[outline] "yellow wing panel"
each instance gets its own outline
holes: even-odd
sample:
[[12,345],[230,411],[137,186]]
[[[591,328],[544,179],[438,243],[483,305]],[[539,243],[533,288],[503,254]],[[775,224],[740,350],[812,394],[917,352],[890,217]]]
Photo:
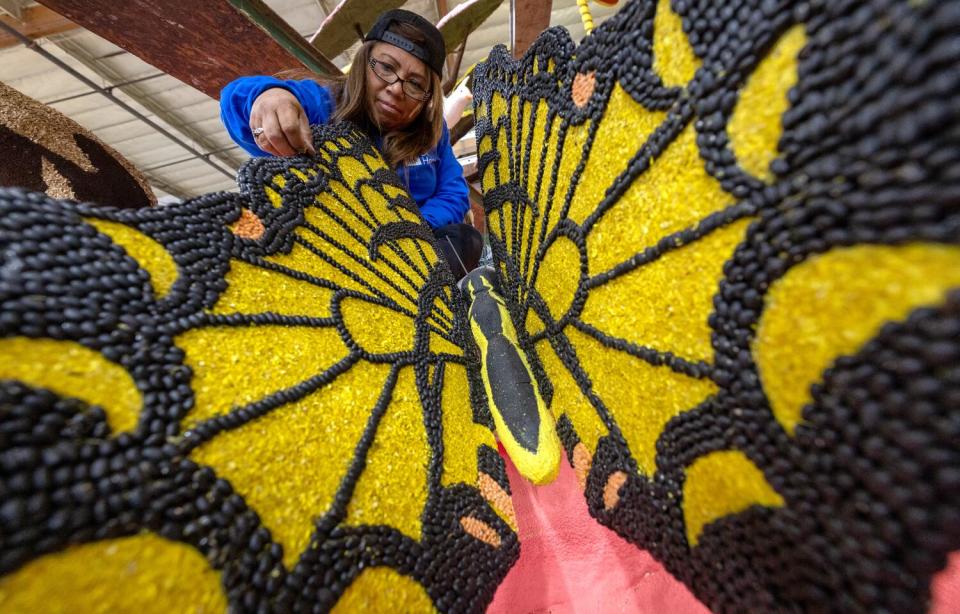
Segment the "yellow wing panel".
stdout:
[[789,108],[788,92],[796,84],[798,76],[798,54],[807,42],[803,25],[795,25],[784,33],[771,51],[750,76],[742,91],[728,126],[728,131],[732,148],[742,168],[756,177],[769,182],[774,178],[768,167],[777,154],[777,146],[782,133],[781,116]]
[[331,612],[335,614],[352,614],[361,612],[375,614],[394,614],[399,611],[416,614],[436,611],[432,601],[422,586],[410,577],[402,575],[392,569],[383,567],[365,569],[359,577],[352,582]]
[[190,455],[192,460],[211,467],[222,477],[228,480],[249,505],[254,508],[276,541],[284,547],[284,564],[291,569],[308,544],[314,529],[314,520],[329,510],[337,490],[353,459],[354,452],[389,374],[390,366],[362,362],[303,399],[280,407],[260,418],[223,434],[194,450]]
[[713,297],[718,291],[724,262],[731,257],[736,246],[744,237],[746,228],[752,220],[741,220],[716,231],[704,238],[678,249],[672,250],[653,262],[637,268],[620,278],[616,278],[598,287],[591,292],[580,318],[586,323],[610,335],[639,345],[670,352],[688,360],[712,362],[711,331],[706,320],[713,309]]
[[681,18],[672,9],[670,0],[658,0],[654,19],[653,42],[653,69],[657,72],[666,86],[684,87],[692,79],[701,62],[694,53],[684,32]]
[[885,322],[902,320],[917,307],[942,303],[948,290],[960,286],[960,247],[910,244],[901,246],[876,246],[866,245],[837,249],[813,257],[790,270],[770,288],[752,348],[764,388],[776,418],[788,433],[793,434],[800,420],[803,406],[812,401],[810,386],[820,380],[822,372],[840,356],[853,353],[877,333]]
[[466,450],[477,450],[482,444],[496,449],[496,441],[490,430],[474,422],[466,369],[458,365],[448,364],[445,369],[443,384],[442,409],[444,452],[446,457],[440,483],[447,486],[458,483],[477,484],[478,475],[477,454],[462,453]]
[[292,326],[263,325],[238,328],[230,327],[199,328],[187,331],[176,337],[174,342],[186,353],[185,362],[194,372],[192,384],[195,395],[195,406],[185,419],[188,427],[203,420],[255,401],[320,374],[348,355],[347,349],[334,328],[323,328]]
[[346,525],[390,525],[416,541],[421,537],[421,515],[427,500],[427,470],[431,454],[423,421],[423,413],[412,366],[401,369],[389,404],[377,430],[376,441],[369,452],[365,469],[359,479],[347,510]]
[[[414,321],[407,315],[390,308],[349,296],[340,302],[340,312],[347,329],[351,334],[352,339],[365,351],[380,354],[395,352],[408,352],[412,350],[415,337]],[[402,339],[402,344],[397,342]]]
[[649,476],[656,472],[656,443],[668,421],[686,410],[692,409],[717,391],[716,385],[708,380],[701,380],[677,373],[666,367],[653,366],[637,357],[607,349],[593,338],[568,327],[566,332],[593,383],[594,390],[603,401],[618,424],[642,473]]
[[552,413],[557,418],[564,414],[570,419],[581,441],[587,448],[591,454],[596,451],[597,442],[609,432],[596,410],[590,403],[567,368],[553,350],[548,341],[544,340],[537,344],[537,351],[543,362],[544,368],[555,388],[551,404]]
[[220,314],[273,312],[281,315],[306,316],[321,318],[330,317],[333,290],[277,272],[238,260],[232,260],[229,271],[226,277],[227,289],[219,298],[211,313]]
[[753,505],[779,507],[784,505],[784,500],[767,481],[762,473],[743,452],[734,450],[712,452],[697,459],[686,471],[686,478],[683,489],[684,499],[683,509],[688,542],[693,548],[697,545],[704,526],[717,519],[743,511]]
[[562,235],[556,239],[548,248],[542,259],[536,284],[537,289],[549,308],[553,320],[558,320],[564,316],[573,304],[580,281],[580,253],[575,243]]
[[[694,123],[689,123],[646,172],[637,177],[617,204],[603,215],[587,236],[587,242],[591,276],[606,271],[668,235],[694,225],[704,217],[719,210],[732,203],[732,198],[723,191],[718,181],[706,172],[697,147]],[[663,207],[664,202],[684,203],[677,207]]]
[[91,405],[98,405],[103,408],[113,434],[132,430],[136,427],[142,405],[142,396],[131,376],[123,367],[108,360],[101,354],[72,341],[18,337],[0,339],[0,379],[18,380],[28,385],[49,390],[61,396],[77,398]]
[[109,614],[116,612],[136,612],[146,614],[164,614],[175,611],[220,614],[227,611],[227,601],[220,584],[220,575],[197,550],[188,545],[170,541],[152,534],[144,534],[73,546],[65,550],[33,561],[7,576],[0,578],[0,610],[10,613],[24,614],[37,612]]
[[178,269],[173,259],[163,246],[145,234],[131,227],[115,222],[94,218],[87,218],[86,221],[95,227],[102,233],[110,237],[115,243],[123,248],[149,275],[150,282],[156,298],[163,298],[168,292],[178,277]]
[[[648,110],[632,99],[620,85],[616,83],[610,96],[604,116],[598,126],[586,164],[578,180],[577,189],[567,217],[581,224],[596,208],[603,199],[607,190],[613,181],[626,170],[633,156],[647,140],[657,126],[661,124],[666,116],[665,112]],[[597,241],[603,241],[602,237],[593,233]],[[565,156],[576,151],[566,151]],[[619,206],[628,206],[625,201]]]
[[[582,124],[576,125],[568,125],[564,138],[557,153],[560,158],[556,182],[553,193],[553,203],[550,207],[549,215],[545,221],[548,229],[553,228],[560,219],[566,197],[575,176],[575,172],[582,156],[587,154],[585,147],[592,122],[587,121]],[[578,180],[574,185],[574,191],[573,199],[579,198],[576,193],[579,189],[580,184]]]
[[278,253],[265,257],[266,261],[283,266],[292,270],[310,275],[318,279],[327,280],[338,286],[373,296],[375,294],[361,283],[358,278],[351,275],[349,271],[332,264],[317,254],[301,244],[295,242],[288,253]]

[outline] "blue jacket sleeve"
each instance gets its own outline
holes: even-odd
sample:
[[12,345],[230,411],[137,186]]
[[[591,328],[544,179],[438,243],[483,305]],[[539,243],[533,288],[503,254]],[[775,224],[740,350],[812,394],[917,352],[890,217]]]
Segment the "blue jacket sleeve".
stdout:
[[269,89],[278,87],[286,89],[295,95],[303,108],[311,124],[326,123],[333,111],[333,100],[328,90],[317,82],[310,80],[281,80],[266,76],[251,76],[239,78],[226,85],[221,92],[220,99],[221,119],[231,138],[246,151],[254,156],[269,156],[257,146],[253,137],[249,123],[250,114],[253,103],[260,94]]
[[445,125],[436,149],[439,160],[438,169],[437,188],[433,195],[420,204],[421,213],[431,227],[435,229],[452,223],[461,223],[469,207],[468,189],[461,166],[455,157],[450,143],[448,130]]

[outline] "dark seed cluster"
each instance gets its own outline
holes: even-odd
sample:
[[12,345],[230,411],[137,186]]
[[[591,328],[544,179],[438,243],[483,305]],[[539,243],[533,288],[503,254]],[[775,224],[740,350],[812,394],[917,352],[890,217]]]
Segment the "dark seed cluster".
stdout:
[[257,517],[227,483],[209,470],[178,457],[171,445],[153,446],[134,434],[123,433],[111,439],[102,409],[7,381],[0,388],[0,406],[6,410],[3,423],[5,439],[0,458],[4,494],[0,512],[4,539],[0,559],[0,569],[9,573],[31,559],[74,544],[133,535],[146,528],[168,539],[185,542],[198,548],[223,574],[225,592],[234,604],[253,600],[252,610],[276,597],[268,591],[266,575],[283,574],[279,546],[273,543]]
[[481,446],[478,450],[478,470],[491,477],[507,494],[511,494],[511,490],[504,460],[493,448],[486,446]]
[[[254,159],[240,171],[241,195],[213,194],[163,208],[123,211],[52,200],[40,194],[0,188],[0,339],[72,341],[128,372],[143,402],[135,426],[118,430],[105,409],[16,380],[0,380],[0,574],[13,574],[38,557],[80,544],[149,532],[196,548],[218,572],[231,610],[250,612],[324,611],[333,606],[354,579],[369,567],[386,565],[420,583],[438,608],[445,611],[476,611],[483,608],[518,555],[517,537],[473,485],[441,486],[444,463],[441,402],[446,362],[475,363],[475,348],[465,345],[463,305],[443,264],[425,271],[419,293],[395,296],[368,283],[369,295],[341,288],[327,279],[270,262],[267,257],[299,247],[361,282],[354,270],[375,260],[390,264],[401,278],[425,260],[421,243],[410,249],[397,247],[401,238],[432,240],[419,225],[385,225],[375,234],[360,262],[346,262],[335,241],[306,241],[299,232],[310,226],[303,212],[310,207],[329,207],[316,198],[335,180],[352,187],[357,177],[344,177],[337,162],[351,156],[370,172],[358,182],[383,194],[384,186],[403,187],[395,174],[368,166],[364,156],[378,156],[368,139],[347,124],[315,128],[315,142],[328,158]],[[285,565],[283,548],[233,485],[210,469],[187,458],[199,445],[217,446],[217,437],[315,392],[362,360],[391,363],[394,369],[369,417],[331,508],[317,518],[310,544],[292,568]],[[194,408],[193,374],[173,339],[182,333],[202,327],[238,328],[265,325],[336,327],[350,350],[344,359],[307,380],[184,429],[183,420]],[[343,526],[348,507],[387,408],[401,367],[414,369],[430,451],[426,508],[416,512],[424,536],[417,542],[391,526]],[[331,317],[289,316],[272,313],[215,315],[210,312],[225,290],[230,263],[241,260],[290,277],[336,291]],[[413,350],[375,354],[354,341],[339,311],[340,300],[355,295],[400,312],[409,303],[416,332]],[[101,220],[134,229],[160,245],[176,265],[176,281],[160,296],[145,268],[86,220]],[[479,454],[479,467],[507,490],[504,462],[486,446],[478,450],[450,450],[447,454]],[[431,354],[430,335],[440,335],[466,350],[462,356]],[[443,327],[428,318],[437,300],[446,304],[454,318]],[[486,532],[487,543],[464,529],[461,518],[473,518]],[[403,195],[390,199],[390,206],[417,212],[414,201]],[[478,402],[475,406],[478,422],[493,424]],[[280,194],[279,206],[268,197],[268,188]],[[327,229],[307,229],[322,240]],[[471,374],[471,391],[477,391],[477,377]],[[403,338],[397,345],[409,349],[411,340]],[[17,360],[43,360],[26,354]]]
[[[477,70],[477,139],[491,138],[495,146],[479,159],[480,173],[493,172],[494,185],[484,193],[487,212],[510,211],[513,225],[491,225],[491,242],[524,349],[533,357],[548,341],[611,433],[597,443],[585,492],[593,516],[654,555],[712,609],[722,611],[919,611],[929,602],[931,578],[960,545],[957,488],[960,481],[960,396],[957,391],[960,338],[956,291],[939,306],[916,309],[901,323],[890,323],[852,355],[839,357],[821,376],[792,436],[775,419],[752,348],[770,289],[793,268],[831,250],[861,246],[956,245],[960,242],[960,93],[960,7],[954,2],[734,0],[671,0],[699,67],[685,87],[666,86],[654,69],[654,13],[667,3],[631,1],[576,48],[562,31],[550,30],[517,62],[499,47]],[[592,271],[580,281],[574,305],[562,319],[553,320],[535,284],[542,247],[562,235],[583,249],[593,223],[618,204],[629,186],[657,163],[665,149],[692,123],[703,168],[730,197],[730,205],[684,230],[668,235],[607,272]],[[667,351],[635,345],[578,320],[576,304],[594,289],[744,218],[756,219],[726,265],[709,316],[714,359],[692,363]],[[597,394],[564,327],[572,326],[611,349],[697,379],[713,381],[719,392],[670,420],[657,442],[657,472],[642,476],[620,427]],[[771,181],[754,176],[742,167],[731,145],[731,120],[744,86],[786,31],[800,24],[806,41],[797,59],[797,83],[789,92]],[[571,226],[564,217],[597,133],[591,128],[572,152],[564,141],[570,127],[603,120],[615,84],[649,111],[666,111],[666,119],[637,149],[585,221]],[[685,473],[697,459],[725,449],[743,452],[785,502],[782,507],[753,507],[706,524],[695,548],[688,543],[683,508]],[[535,181],[527,181],[532,152],[546,145],[530,138],[534,119],[514,110],[494,121],[492,103],[499,96],[547,104],[549,125],[557,116],[557,148],[580,157],[566,194],[554,193],[561,165],[542,151]],[[569,418],[561,417],[557,427],[572,462],[580,438]],[[544,332],[528,337],[526,324],[534,317],[546,324]],[[509,177],[501,176],[501,148],[508,152]],[[610,478],[621,472],[630,477],[610,491]],[[585,102],[581,97],[588,74],[594,89]],[[552,207],[560,209],[559,221],[548,227]],[[689,203],[663,203],[683,210]]]

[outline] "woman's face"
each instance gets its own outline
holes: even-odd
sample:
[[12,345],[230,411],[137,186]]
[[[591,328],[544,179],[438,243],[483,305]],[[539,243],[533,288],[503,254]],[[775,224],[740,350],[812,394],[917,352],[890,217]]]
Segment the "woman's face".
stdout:
[[[390,85],[376,74],[371,66],[366,65],[366,102],[369,112],[385,132],[402,129],[409,125],[417,116],[426,102],[413,98],[405,93],[400,80]],[[430,90],[429,68],[422,61],[411,54],[390,44],[378,42],[372,47],[370,57],[381,63],[380,68],[389,67],[402,79],[415,82],[425,90]]]

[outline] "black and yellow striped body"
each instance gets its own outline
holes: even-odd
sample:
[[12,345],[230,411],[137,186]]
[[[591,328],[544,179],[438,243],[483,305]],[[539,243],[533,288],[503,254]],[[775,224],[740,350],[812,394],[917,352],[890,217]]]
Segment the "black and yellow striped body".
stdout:
[[517,335],[504,302],[495,289],[494,269],[480,267],[469,274],[462,283],[469,294],[470,306],[468,316],[473,337],[481,353],[480,370],[499,439],[522,475],[536,484],[548,483],[556,477],[560,460],[560,443],[555,431],[554,421],[539,391],[528,362],[519,346]]

